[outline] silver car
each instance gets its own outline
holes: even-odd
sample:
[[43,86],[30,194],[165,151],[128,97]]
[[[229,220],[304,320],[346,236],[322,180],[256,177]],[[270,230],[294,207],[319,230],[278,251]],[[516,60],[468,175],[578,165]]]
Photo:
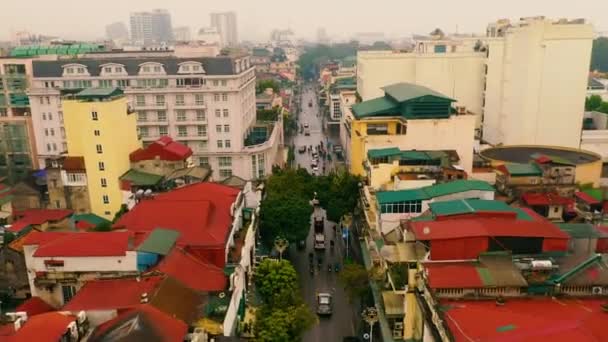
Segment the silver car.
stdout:
[[332,309],[333,303],[331,294],[327,293],[318,293],[317,296],[317,314],[319,315],[323,315],[327,316],[332,314]]

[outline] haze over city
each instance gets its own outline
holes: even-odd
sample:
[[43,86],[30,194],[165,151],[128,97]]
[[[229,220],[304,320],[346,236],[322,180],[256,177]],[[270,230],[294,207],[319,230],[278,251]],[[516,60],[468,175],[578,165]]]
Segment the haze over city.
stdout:
[[415,33],[424,34],[437,27],[447,32],[483,32],[487,23],[498,19],[542,15],[553,18],[567,17],[572,18],[584,17],[594,24],[595,31],[608,31],[608,24],[600,22],[608,11],[608,2],[596,0],[566,1],[536,0],[491,1],[477,0],[452,1],[446,0],[412,2],[399,0],[386,0],[375,3],[364,1],[326,1],[322,0],[294,1],[266,0],[255,1],[235,0],[213,0],[201,1],[179,0],[174,1],[156,0],[108,0],[93,7],[90,2],[71,0],[44,1],[38,0],[23,1],[5,1],[2,10],[2,21],[0,25],[0,40],[9,38],[10,30],[25,30],[59,36],[68,39],[103,39],[105,25],[118,21],[128,22],[130,12],[162,8],[167,9],[171,14],[174,25],[189,26],[194,30],[209,25],[209,12],[233,11],[237,12],[240,38],[246,40],[267,40],[269,31],[276,28],[292,28],[298,37],[313,38],[317,27],[324,27],[332,38],[345,39],[358,32],[382,32],[388,37],[404,37]]

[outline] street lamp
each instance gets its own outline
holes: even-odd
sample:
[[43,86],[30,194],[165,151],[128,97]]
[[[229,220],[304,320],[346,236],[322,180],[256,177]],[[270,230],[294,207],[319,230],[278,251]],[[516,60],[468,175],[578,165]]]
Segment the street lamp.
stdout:
[[282,255],[284,251],[285,251],[289,244],[289,242],[285,239],[281,237],[277,237],[274,242],[275,249],[276,248],[279,252],[279,256],[281,261],[282,259]]
[[378,321],[378,311],[376,307],[368,307],[363,310],[362,315],[364,321],[370,325],[370,342],[372,341],[373,337],[373,328],[374,324]]

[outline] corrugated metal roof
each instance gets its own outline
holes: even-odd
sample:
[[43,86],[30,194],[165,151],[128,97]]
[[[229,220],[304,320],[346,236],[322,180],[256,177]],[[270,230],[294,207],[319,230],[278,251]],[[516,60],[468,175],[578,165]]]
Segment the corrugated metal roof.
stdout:
[[137,249],[137,251],[142,252],[153,253],[163,255],[168,255],[178,238],[180,234],[179,232],[172,230],[159,228],[155,228],[149,235],[142,243]]
[[565,232],[573,238],[576,239],[583,239],[597,238],[603,235],[597,230],[595,228],[592,224],[586,223],[558,223],[557,225],[561,230]]
[[131,182],[132,185],[139,186],[153,186],[158,184],[162,180],[163,176],[148,173],[140,171],[133,169],[131,169],[120,177],[120,180],[127,181]]
[[398,116],[402,115],[398,111],[398,104],[392,101],[386,97],[380,97],[352,105],[352,112],[356,119],[373,116],[380,115],[391,115]]
[[489,183],[478,180],[455,180],[451,182],[437,184],[416,189],[412,189],[393,191],[383,191],[376,194],[377,199],[380,204],[408,201],[412,201],[427,200],[433,198],[461,192],[474,190],[485,191],[496,191]]
[[75,98],[84,100],[95,99],[100,99],[118,96],[123,95],[123,91],[118,88],[86,88],[74,95]]
[[504,165],[506,169],[511,176],[542,176],[542,171],[537,165],[532,163],[528,164],[522,164],[508,163]]
[[384,90],[386,94],[394,99],[399,102],[403,102],[422,97],[427,96],[432,96],[444,100],[455,102],[456,100],[450,98],[442,94],[431,89],[417,84],[409,83],[402,82],[383,87],[382,90]]

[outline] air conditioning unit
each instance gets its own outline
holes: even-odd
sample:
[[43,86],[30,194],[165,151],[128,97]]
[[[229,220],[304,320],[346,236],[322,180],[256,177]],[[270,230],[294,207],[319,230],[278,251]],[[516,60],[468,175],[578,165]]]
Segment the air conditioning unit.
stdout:
[[392,334],[393,336],[393,338],[397,339],[401,339],[403,335],[403,331],[401,330],[393,330]]
[[458,114],[466,114],[467,111],[465,106],[456,106],[457,115]]
[[394,329],[397,330],[403,330],[403,322],[395,322],[394,325]]
[[603,293],[604,292],[602,287],[598,286],[594,286],[593,288],[592,286],[592,294],[597,295],[602,295]]

